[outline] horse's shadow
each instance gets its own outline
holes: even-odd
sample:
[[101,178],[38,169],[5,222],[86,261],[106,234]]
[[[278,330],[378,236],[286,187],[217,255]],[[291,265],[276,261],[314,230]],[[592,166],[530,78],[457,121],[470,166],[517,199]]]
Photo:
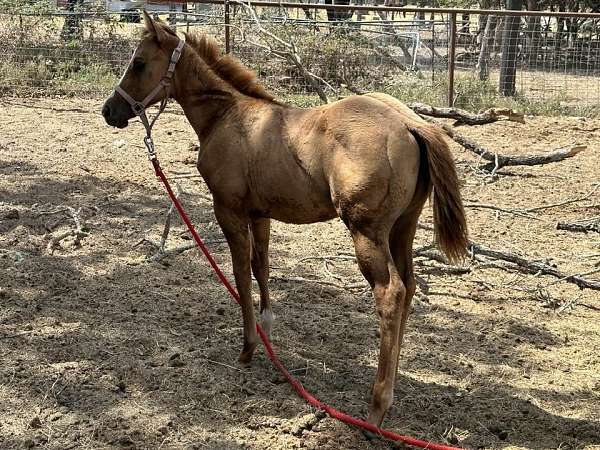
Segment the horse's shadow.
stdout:
[[[159,445],[237,448],[244,442],[262,446],[253,433],[296,439],[289,426],[309,411],[259,349],[251,368],[240,367],[235,360],[241,344],[241,319],[239,310],[202,260],[188,255],[172,258],[169,267],[153,263],[129,263],[133,247],[122,246],[127,237],[157,223],[156,211],[166,204],[160,193],[145,194],[141,186],[125,184],[114,187],[107,181],[92,179],[79,187],[81,199],[97,198],[103,192],[129,188],[128,200],[116,198],[106,204],[102,220],[94,218],[91,241],[84,241],[84,249],[65,249],[52,254],[38,252],[18,262],[0,257],[0,299],[2,303],[0,345],[0,380],[11,396],[0,395],[10,415],[0,431],[0,446],[7,448],[36,444],[61,449],[71,445],[94,446]],[[393,406],[384,425],[391,430],[475,448],[514,446],[544,448],[569,445],[573,448],[600,443],[600,424],[594,420],[569,418],[550,412],[544,403],[563,402],[570,407],[591,393],[562,388],[560,393],[542,386],[534,391],[490,380],[488,374],[515,368],[536,376],[526,354],[528,347],[555,349],[562,341],[539,324],[513,319],[499,322],[491,315],[465,314],[439,302],[437,306],[418,306],[410,319]],[[358,295],[311,283],[290,283],[274,280],[270,284],[275,304],[274,342],[282,360],[317,397],[360,418],[366,416],[370,386],[375,374],[378,345],[378,325],[370,295]],[[311,448],[322,448],[314,439],[323,434],[342,448],[386,448],[388,443],[368,443],[360,433],[330,426],[327,431],[307,430],[302,438]],[[21,210],[31,208],[45,190],[35,186],[22,191],[18,187],[0,192]],[[68,204],[74,184],[41,178],[39,184],[52,187],[54,205]],[[31,216],[20,216],[5,234],[22,225],[34,235],[42,233]],[[192,201],[194,220],[211,220],[213,213]],[[275,252],[284,252],[291,238],[280,234],[274,240]],[[218,247],[216,257],[229,268],[229,255],[226,247]],[[30,423],[25,432],[10,431],[23,421]],[[311,274],[300,267],[296,275],[308,278]],[[43,439],[51,429],[52,442]],[[97,245],[96,236],[102,237],[104,245]],[[10,248],[19,248],[26,243],[18,242]],[[239,436],[233,442],[223,436]]]
[[[446,437],[452,443],[475,448],[515,445],[530,448],[550,448],[562,445],[577,447],[600,443],[600,422],[563,417],[545,410],[543,403],[563,402],[573,409],[578,398],[589,400],[590,391],[539,389],[531,390],[489,380],[485,371],[522,370],[524,378],[535,377],[537,368],[528,359],[526,352],[529,346],[550,351],[564,341],[540,325],[514,319],[502,319],[502,326],[492,320],[455,311],[446,306],[437,306],[434,311],[431,307],[420,307],[411,315],[400,364],[400,373],[396,383],[395,401],[384,425],[392,429],[427,437],[434,440]],[[326,317],[318,317],[322,301],[322,288],[307,283],[302,290],[301,305],[289,306],[302,311],[302,326],[292,324],[296,337],[283,336],[277,340],[291,367],[312,366],[304,378],[305,385],[322,399],[361,417],[366,417],[370,385],[376,373],[375,353],[378,348],[377,321],[371,299],[364,314],[357,314],[356,300],[344,295],[338,312]],[[326,373],[317,375],[313,372],[322,364],[327,367]],[[293,322],[296,318],[282,317],[283,322]],[[441,317],[445,318],[443,327],[435,322]],[[293,342],[302,342],[300,351]],[[285,297],[285,303],[295,300]]]

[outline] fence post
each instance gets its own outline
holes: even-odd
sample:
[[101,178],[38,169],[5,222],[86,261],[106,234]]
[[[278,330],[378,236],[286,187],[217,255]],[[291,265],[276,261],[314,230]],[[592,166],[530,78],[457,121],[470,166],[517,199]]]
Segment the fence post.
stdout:
[[224,11],[225,33],[225,50],[226,54],[229,54],[231,50],[230,47],[230,7],[229,0],[225,0],[224,5]]
[[449,107],[454,107],[454,86],[455,64],[456,42],[456,13],[451,11],[450,16],[450,43],[448,59],[448,103]]

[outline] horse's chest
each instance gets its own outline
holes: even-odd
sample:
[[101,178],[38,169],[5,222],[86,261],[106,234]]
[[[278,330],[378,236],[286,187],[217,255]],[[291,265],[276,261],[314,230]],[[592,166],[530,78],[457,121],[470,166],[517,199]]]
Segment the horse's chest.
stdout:
[[198,156],[197,165],[197,169],[211,192],[221,198],[231,198],[244,196],[246,190],[246,182],[244,174],[244,169],[240,162],[239,158],[230,158],[225,155],[215,155],[215,152],[208,152],[200,150]]

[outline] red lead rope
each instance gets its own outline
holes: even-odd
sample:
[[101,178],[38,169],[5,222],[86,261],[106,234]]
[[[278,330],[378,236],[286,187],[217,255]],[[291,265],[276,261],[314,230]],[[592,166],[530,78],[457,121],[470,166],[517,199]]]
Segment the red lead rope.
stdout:
[[[316,408],[324,411],[332,417],[348,424],[356,426],[394,441],[400,441],[413,446],[434,450],[461,450],[460,448],[437,444],[394,433],[377,427],[372,424],[339,411],[317,399],[306,390],[299,381],[293,377],[276,355],[267,336],[257,323],[257,331],[271,360],[300,396],[306,400],[309,404]],[[156,174],[162,181],[170,198],[175,206],[181,218],[185,223],[196,243],[207,259],[220,280],[227,289],[235,301],[239,304],[240,300],[238,293],[228,280],[212,256],[191,222],[177,197],[175,195],[164,173],[161,168],[158,160],[154,157],[151,161],[154,167]]]

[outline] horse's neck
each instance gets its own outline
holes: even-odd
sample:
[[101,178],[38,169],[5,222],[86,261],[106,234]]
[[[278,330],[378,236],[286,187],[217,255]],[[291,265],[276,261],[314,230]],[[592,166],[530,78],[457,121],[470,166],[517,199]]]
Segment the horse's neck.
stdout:
[[223,118],[231,108],[235,107],[236,100],[229,93],[215,91],[204,94],[196,94],[187,99],[179,102],[189,122],[194,129],[201,143],[204,139],[210,135],[213,129],[221,124]]
[[181,62],[182,69],[176,73],[174,97],[182,107],[187,118],[201,140],[210,133],[211,129],[218,123],[224,112],[233,106],[236,100],[236,92],[226,83],[214,75],[203,62],[193,61],[199,56],[186,52]]

